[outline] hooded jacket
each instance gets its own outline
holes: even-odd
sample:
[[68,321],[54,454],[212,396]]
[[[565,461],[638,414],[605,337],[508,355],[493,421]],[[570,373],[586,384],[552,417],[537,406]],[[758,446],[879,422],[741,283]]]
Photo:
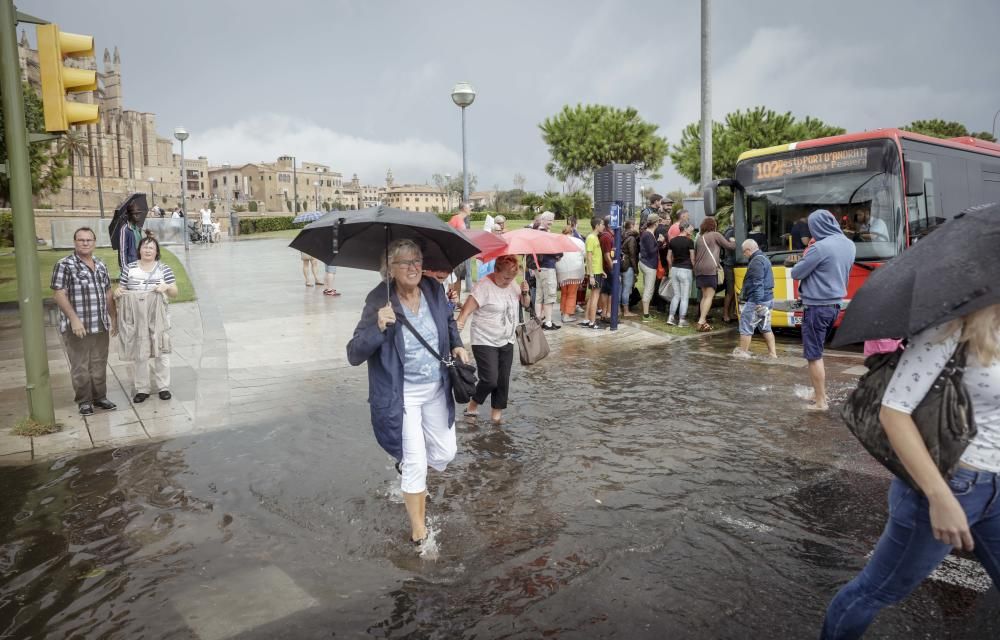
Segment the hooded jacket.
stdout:
[[819,209],[810,214],[808,218],[808,224],[811,235],[817,240],[807,251],[791,271],[791,278],[800,281],[799,294],[802,301],[806,306],[839,304],[847,294],[848,277],[856,256],[856,248],[854,243],[844,235],[833,214],[826,210]]
[[[362,316],[347,347],[348,362],[353,366],[368,362],[369,396],[371,420],[376,440],[383,449],[398,461],[402,459],[403,386],[404,339],[402,332],[408,330],[400,322],[387,326],[385,331],[379,331],[377,318],[379,309],[386,305],[386,286],[382,282],[368,294]],[[453,313],[448,309],[447,298],[441,285],[430,277],[424,277],[419,285],[421,293],[427,300],[429,310],[436,323],[438,332],[438,354],[450,354],[453,348],[463,346]],[[452,399],[450,377],[444,374],[442,382],[447,400],[449,426],[454,427],[455,405]],[[403,312],[394,284],[389,297],[396,316],[402,316]]]

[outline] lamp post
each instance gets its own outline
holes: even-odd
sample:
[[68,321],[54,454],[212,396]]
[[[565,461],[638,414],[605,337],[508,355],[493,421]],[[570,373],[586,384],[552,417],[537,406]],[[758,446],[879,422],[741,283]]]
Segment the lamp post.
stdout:
[[[229,236],[232,237],[237,234],[238,224],[238,220],[233,207],[231,205],[231,186],[227,180],[225,185],[226,201],[226,206],[230,221],[229,228]],[[231,165],[228,163],[223,163],[222,167],[227,171],[231,169]],[[235,181],[235,176],[227,176],[234,179]]]
[[446,205],[445,210],[449,212],[451,211],[450,196],[451,191],[450,186],[451,174],[445,174],[445,189]]
[[320,207],[318,193],[319,187],[321,184],[321,180],[315,180],[313,181],[315,196],[316,210],[319,211]]
[[151,207],[155,205],[155,197],[153,185],[155,180],[151,175],[147,179],[148,184],[149,182],[150,193]]
[[182,223],[183,228],[182,231],[184,242],[185,251],[189,250],[189,242],[187,228],[188,221],[187,216],[189,215],[186,205],[186,183],[187,179],[185,170],[184,151],[184,142],[189,136],[189,132],[181,126],[174,129],[174,137],[181,143],[181,155],[180,170],[181,176],[182,198],[181,209],[184,215]]
[[462,118],[462,151],[463,173],[463,203],[469,201],[469,184],[466,153],[466,137],[465,112],[466,108],[472,104],[476,96],[476,92],[473,86],[467,82],[459,82],[454,87],[451,96],[454,103],[461,108]]

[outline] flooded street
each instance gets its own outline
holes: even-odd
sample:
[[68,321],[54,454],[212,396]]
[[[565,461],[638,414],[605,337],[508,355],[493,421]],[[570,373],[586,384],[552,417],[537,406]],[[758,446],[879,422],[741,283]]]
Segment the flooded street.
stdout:
[[[510,407],[504,427],[459,422],[459,454],[446,473],[430,473],[428,513],[435,545],[421,558],[411,546],[397,475],[370,433],[365,367],[303,373],[300,390],[284,388],[283,413],[239,413],[239,427],[0,469],[0,638],[643,638],[813,638],[832,595],[860,569],[885,523],[888,475],[865,455],[835,415],[807,415],[797,394],[808,381],[791,339],[782,339],[780,361],[733,361],[734,333],[655,344],[606,339],[568,326],[553,336],[553,355],[531,369],[514,366]],[[974,559],[953,556],[905,602],[880,614],[869,638],[1000,638],[1000,598]],[[861,363],[857,357],[828,358],[832,400],[840,401],[856,378],[843,372]]]

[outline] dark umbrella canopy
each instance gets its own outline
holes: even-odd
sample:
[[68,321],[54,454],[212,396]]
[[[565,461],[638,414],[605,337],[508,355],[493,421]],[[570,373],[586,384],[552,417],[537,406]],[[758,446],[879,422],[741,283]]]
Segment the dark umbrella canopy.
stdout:
[[112,248],[117,250],[120,249],[118,239],[121,226],[127,224],[129,212],[139,212],[139,218],[138,227],[142,227],[148,212],[148,207],[145,193],[133,193],[126,198],[116,209],[109,225],[109,231]]
[[868,339],[910,337],[929,327],[936,326],[1000,302],[1000,205],[994,203],[968,209],[942,225],[873,273],[852,299],[833,342],[835,346],[857,343]]
[[389,242],[399,239],[412,239],[422,248],[425,269],[450,270],[481,251],[469,239],[433,214],[407,211],[382,206],[362,210],[332,212],[305,227],[292,241],[289,246],[328,264],[345,267],[372,270],[379,270]]

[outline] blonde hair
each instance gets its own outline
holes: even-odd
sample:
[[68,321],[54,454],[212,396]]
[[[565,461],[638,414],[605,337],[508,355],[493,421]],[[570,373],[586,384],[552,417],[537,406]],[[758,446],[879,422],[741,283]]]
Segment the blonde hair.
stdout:
[[404,253],[414,255],[422,260],[422,251],[417,243],[409,239],[401,239],[390,242],[387,252],[382,254],[381,259],[380,273],[384,279],[389,280],[388,271],[387,259],[390,264],[399,255]]
[[967,343],[969,351],[975,355],[981,366],[989,366],[1000,359],[1000,304],[995,304],[974,312],[963,318],[952,321],[948,326],[947,336],[961,328],[961,335],[959,341]]

